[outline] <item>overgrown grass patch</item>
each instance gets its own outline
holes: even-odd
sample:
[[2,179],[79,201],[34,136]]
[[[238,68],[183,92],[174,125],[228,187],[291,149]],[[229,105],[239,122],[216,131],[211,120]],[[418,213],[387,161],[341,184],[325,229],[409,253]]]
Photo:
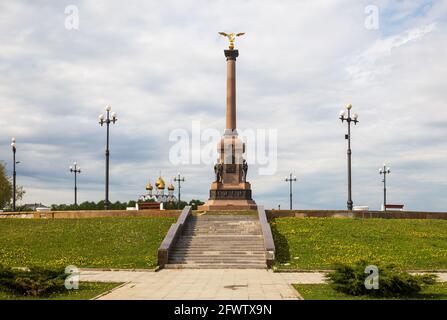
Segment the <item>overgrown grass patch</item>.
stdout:
[[171,224],[175,222],[177,218],[173,217],[118,217],[112,218],[58,219],[0,219],[0,260],[3,265],[13,267],[23,267],[38,266],[51,269],[62,268],[72,264],[78,267],[131,268],[152,268],[156,266],[157,258],[157,250]]
[[393,264],[408,270],[420,270],[425,269],[432,270],[447,269],[447,220],[385,219],[309,218],[292,218],[277,218],[270,221],[276,248],[276,267],[283,269],[332,269],[335,264],[346,264],[350,265],[361,260],[372,261],[382,264]]

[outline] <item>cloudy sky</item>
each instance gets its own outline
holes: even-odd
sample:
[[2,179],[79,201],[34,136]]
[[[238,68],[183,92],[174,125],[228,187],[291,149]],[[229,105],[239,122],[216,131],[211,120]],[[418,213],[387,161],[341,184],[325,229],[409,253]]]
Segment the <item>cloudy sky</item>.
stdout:
[[[294,208],[342,208],[346,207],[346,125],[338,121],[338,114],[345,104],[352,103],[361,123],[353,129],[353,204],[379,208],[382,201],[382,184],[378,169],[385,162],[392,168],[388,188],[389,203],[404,203],[411,210],[447,210],[447,62],[447,1],[364,1],[360,0],[264,1],[46,1],[1,1],[0,6],[0,157],[11,171],[10,138],[16,136],[18,148],[18,184],[27,189],[24,202],[69,203],[73,201],[73,177],[67,167],[76,160],[84,170],[79,178],[79,201],[92,200],[97,201],[103,198],[105,128],[98,125],[97,117],[109,103],[120,119],[111,129],[111,201],[131,200],[142,194],[148,179],[154,180],[160,171],[167,181],[179,171],[186,177],[182,199],[196,198],[206,200],[213,175],[212,164],[173,164],[168,157],[174,143],[168,137],[176,129],[191,131],[193,121],[200,121],[201,129],[212,128],[223,132],[225,124],[225,60],[223,53],[228,41],[218,35],[218,31],[245,31],[246,35],[235,43],[240,53],[237,63],[237,89],[238,129],[277,130],[277,169],[274,174],[261,175],[257,163],[250,166],[248,179],[252,184],[254,199],[267,207],[288,206],[288,185],[283,178],[291,172],[299,178],[294,187]],[[65,11],[68,6],[75,6],[79,15],[79,27],[73,29],[72,10]],[[376,8],[379,20],[374,20]]]

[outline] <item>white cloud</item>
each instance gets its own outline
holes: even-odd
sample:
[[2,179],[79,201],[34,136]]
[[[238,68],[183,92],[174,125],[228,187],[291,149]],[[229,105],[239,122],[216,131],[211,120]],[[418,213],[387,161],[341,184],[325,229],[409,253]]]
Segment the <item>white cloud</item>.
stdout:
[[[186,177],[184,197],[206,199],[212,176],[211,166],[174,166],[169,163],[169,132],[177,128],[190,129],[192,120],[200,120],[202,127],[223,130],[225,106],[225,62],[222,50],[227,44],[216,31],[246,31],[246,35],[237,42],[240,52],[237,68],[238,124],[240,128],[278,128],[279,140],[277,176],[257,176],[255,168],[249,169],[249,179],[253,186],[255,200],[268,206],[287,205],[288,186],[282,178],[291,171],[297,175],[295,207],[343,208],[346,202],[345,125],[337,121],[338,110],[346,103],[352,103],[362,122],[353,130],[355,202],[379,208],[381,199],[380,180],[376,170],[385,159],[398,171],[390,177],[390,200],[409,204],[410,208],[440,210],[445,207],[446,169],[440,164],[446,160],[446,93],[443,86],[447,72],[444,66],[446,43],[445,5],[438,3],[428,6],[380,1],[381,22],[379,31],[365,30],[364,25],[366,1],[280,1],[143,1],[126,4],[116,1],[71,1],[79,7],[79,31],[64,29],[64,4],[16,2],[1,3],[0,28],[9,32],[0,33],[0,103],[2,114],[0,125],[2,159],[9,161],[9,140],[12,135],[17,137],[21,161],[19,180],[27,191],[25,202],[72,202],[72,178],[67,168],[76,159],[85,170],[80,179],[80,200],[99,200],[103,193],[105,131],[95,121],[108,102],[119,115],[119,122],[111,129],[111,199],[122,200],[134,199],[143,192],[148,177],[154,179],[160,169],[167,178],[180,170]],[[424,164],[424,173],[415,174],[413,167]]]
[[392,70],[393,64],[384,64],[381,60],[388,57],[394,52],[391,51],[395,50],[411,41],[416,41],[426,34],[436,30],[436,23],[430,23],[430,24],[405,31],[399,34],[377,39],[374,44],[356,57],[354,59],[354,63],[348,66],[346,69],[349,79],[355,80],[356,83],[366,85],[375,80],[376,76],[389,74]]

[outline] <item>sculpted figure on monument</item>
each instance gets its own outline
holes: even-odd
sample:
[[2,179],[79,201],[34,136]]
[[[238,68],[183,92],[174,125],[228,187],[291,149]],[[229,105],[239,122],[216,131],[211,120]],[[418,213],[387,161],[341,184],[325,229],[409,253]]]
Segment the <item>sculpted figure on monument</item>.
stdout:
[[246,160],[244,158],[242,166],[242,181],[245,182],[246,182],[246,180],[248,169],[248,165]]
[[216,178],[216,181],[214,182],[222,182],[223,165],[219,162],[217,162],[214,166],[214,170]]

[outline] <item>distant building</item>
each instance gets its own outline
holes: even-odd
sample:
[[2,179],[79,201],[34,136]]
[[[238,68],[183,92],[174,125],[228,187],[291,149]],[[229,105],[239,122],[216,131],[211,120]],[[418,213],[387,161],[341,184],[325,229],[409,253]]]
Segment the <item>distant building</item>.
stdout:
[[24,207],[31,211],[41,211],[50,210],[51,208],[47,206],[42,204],[43,203],[35,203],[31,204],[24,204]]
[[354,206],[353,209],[355,211],[369,211],[369,206]]
[[139,201],[143,202],[148,201],[154,201],[159,203],[170,202],[176,202],[178,201],[174,194],[175,187],[173,186],[172,182],[168,185],[167,190],[169,191],[165,195],[165,183],[162,177],[160,175],[155,184],[155,191],[150,181],[149,181],[146,187],[147,194],[141,195]]

